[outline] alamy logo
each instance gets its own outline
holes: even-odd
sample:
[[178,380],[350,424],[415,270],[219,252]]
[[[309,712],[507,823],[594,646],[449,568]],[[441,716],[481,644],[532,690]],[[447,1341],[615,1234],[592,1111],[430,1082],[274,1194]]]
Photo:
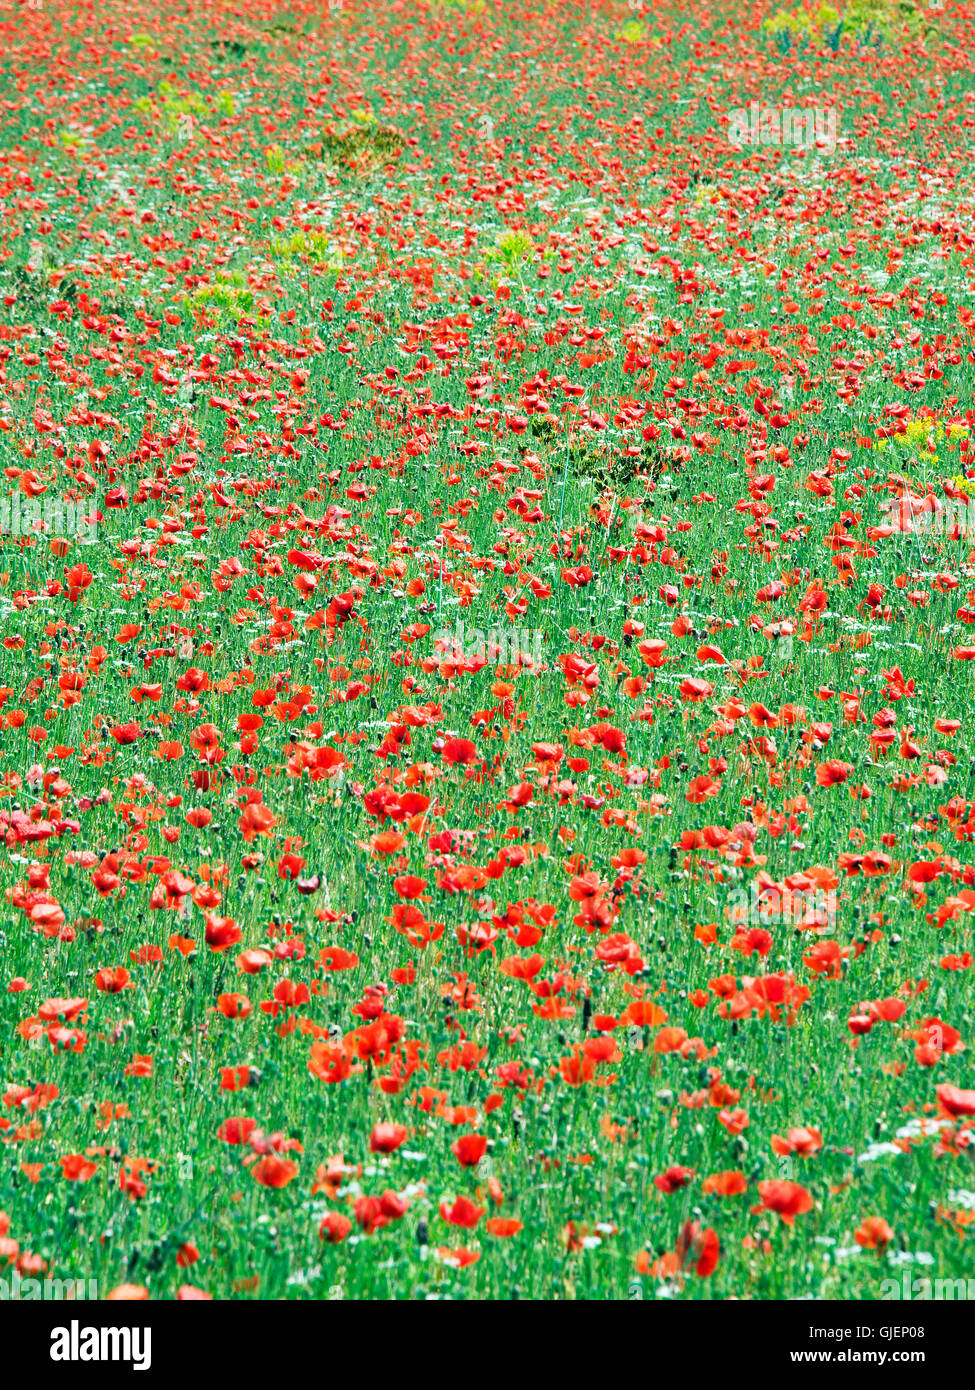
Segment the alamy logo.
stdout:
[[83,544],[93,544],[97,539],[98,512],[92,500],[70,501],[54,496],[29,497],[18,491],[10,497],[0,497],[0,535],[24,537],[42,534],[57,538],[75,538]]
[[762,927],[782,923],[795,926],[834,926],[836,917],[837,903],[835,891],[812,888],[780,891],[777,887],[764,887],[756,880],[752,880],[749,888],[737,887],[730,892],[725,909],[727,919],[737,927],[753,926]]
[[943,500],[930,498],[924,503],[905,504],[899,501],[882,504],[881,509],[890,513],[893,520],[901,522],[901,529],[910,530],[920,536],[936,536],[951,539],[968,539],[975,534],[975,500],[950,498]]
[[467,627],[459,620],[453,630],[441,629],[433,634],[435,649],[443,660],[453,658],[466,665],[471,663],[507,666],[540,666],[542,662],[542,632],[538,629],[507,628],[483,630]]
[[52,1276],[41,1279],[23,1276],[15,1269],[10,1279],[0,1277],[0,1301],[35,1301],[98,1300],[98,1281],[94,1279],[75,1278],[61,1279]]
[[51,1331],[51,1361],[114,1362],[123,1361],[132,1363],[135,1371],[149,1370],[151,1363],[151,1327],[128,1328],[80,1326],[78,1320],[72,1320],[69,1326],[56,1327]]
[[838,135],[838,120],[835,108],[769,108],[754,100],[747,108],[739,108],[729,113],[728,141],[735,148],[766,146],[797,147],[808,149],[819,148],[832,153],[836,147]]
[[887,1278],[881,1282],[881,1299],[887,1301],[893,1300],[916,1301],[975,1301],[975,1279],[960,1278],[956,1279],[944,1278],[929,1279],[915,1277],[910,1271],[904,1269],[901,1279]]

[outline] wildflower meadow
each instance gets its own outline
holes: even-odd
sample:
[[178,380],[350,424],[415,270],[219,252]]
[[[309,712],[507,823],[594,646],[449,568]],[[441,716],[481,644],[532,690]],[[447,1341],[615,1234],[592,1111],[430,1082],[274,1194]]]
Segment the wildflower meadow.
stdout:
[[867,0],[783,9],[762,0],[380,0],[5,0],[0,33],[0,1302],[61,1301],[56,1359],[87,1359],[75,1320],[102,1301],[594,1300],[648,1303],[936,1300],[975,1297],[975,946],[975,12],[968,3]]

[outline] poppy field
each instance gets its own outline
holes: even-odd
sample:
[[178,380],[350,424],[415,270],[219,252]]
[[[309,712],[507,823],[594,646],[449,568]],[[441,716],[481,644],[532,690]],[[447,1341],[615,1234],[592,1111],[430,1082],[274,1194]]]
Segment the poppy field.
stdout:
[[0,9],[0,1159],[0,1273],[5,1281],[93,1280],[99,1299],[881,1300],[973,1274],[975,784],[975,16],[967,5],[863,0],[817,5],[466,0],[260,4],[34,0]]

